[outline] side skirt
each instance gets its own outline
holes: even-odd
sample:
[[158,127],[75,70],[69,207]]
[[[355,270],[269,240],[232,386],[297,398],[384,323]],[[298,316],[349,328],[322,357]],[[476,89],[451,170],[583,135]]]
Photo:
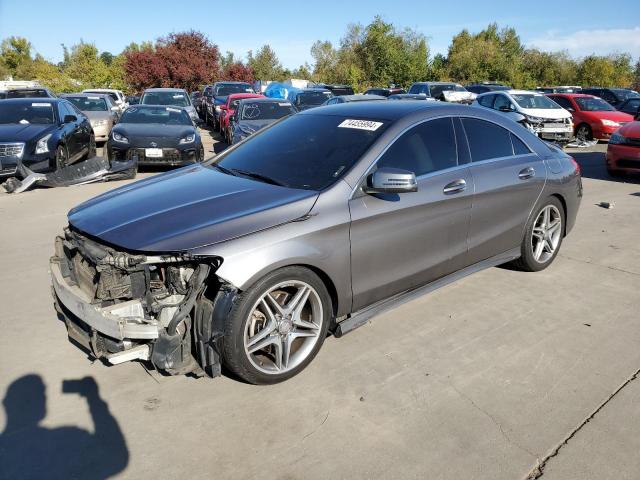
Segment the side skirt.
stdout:
[[351,314],[337,325],[334,332],[334,336],[339,337],[367,323],[371,318],[404,304],[474,273],[493,267],[507,263],[522,256],[519,247],[482,261],[443,277],[423,286],[400,293],[371,305]]

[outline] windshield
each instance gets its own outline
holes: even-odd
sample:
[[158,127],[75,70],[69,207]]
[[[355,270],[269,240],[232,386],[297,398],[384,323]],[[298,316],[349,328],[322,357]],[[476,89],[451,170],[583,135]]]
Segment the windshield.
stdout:
[[227,96],[231,94],[238,93],[255,93],[251,85],[247,84],[224,84],[217,87],[214,95],[219,96]]
[[450,91],[463,92],[468,91],[460,85],[454,84],[448,84],[446,85],[432,85],[430,88],[430,96],[435,98],[440,96],[445,91]]
[[581,111],[615,111],[615,109],[608,103],[600,98],[594,97],[575,97],[574,99],[578,105]]
[[333,93],[326,91],[320,91],[316,92],[303,92],[298,94],[296,100],[296,105],[320,105],[329,98],[333,97]]
[[624,101],[630,98],[640,98],[640,93],[637,92],[633,90],[627,89],[611,89],[611,91],[621,100],[619,101]]
[[104,98],[96,97],[88,97],[78,96],[76,97],[66,97],[64,98],[72,103],[82,111],[107,111],[108,107],[106,102]]
[[21,103],[16,104],[3,102],[0,112],[0,124],[55,124],[55,115],[52,103],[46,102]]
[[36,89],[32,90],[15,90],[11,91],[11,90],[7,92],[7,98],[45,98],[49,97],[46,91],[41,89]]
[[521,94],[511,94],[511,96],[514,100],[521,108],[528,109],[562,109],[559,105],[550,99],[543,95]]
[[191,125],[192,123],[187,113],[183,110],[177,108],[165,107],[129,107],[121,117],[120,123],[149,124],[176,125]]
[[215,164],[234,173],[234,170],[254,173],[286,187],[319,191],[333,184],[349,170],[388,126],[388,122],[365,120],[358,120],[335,116],[296,114],[255,135],[224,155]]
[[256,102],[252,103],[245,103],[242,108],[242,112],[240,116],[241,120],[259,120],[278,119],[293,113],[295,112],[291,104],[287,102]]
[[105,94],[109,95],[113,100],[115,102],[119,102],[120,100],[117,94],[113,92],[109,92],[93,91],[83,91],[83,93]]
[[150,105],[163,105],[184,107],[189,106],[189,101],[187,96],[185,93],[176,91],[172,92],[162,92],[157,91],[153,92],[145,92],[141,100],[141,104]]

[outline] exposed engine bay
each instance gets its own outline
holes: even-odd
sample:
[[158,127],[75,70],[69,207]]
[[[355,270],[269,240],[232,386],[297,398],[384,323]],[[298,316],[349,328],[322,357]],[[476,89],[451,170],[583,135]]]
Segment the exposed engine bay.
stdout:
[[230,301],[235,295],[235,289],[220,282],[214,273],[221,263],[221,259],[215,257],[195,258],[187,253],[176,253],[152,255],[121,251],[98,242],[68,227],[62,237],[56,237],[54,257],[50,260],[56,309],[64,319],[70,339],[90,352],[94,356],[114,364],[132,360],[148,360],[158,369],[170,374],[220,375],[220,365],[216,341],[221,335],[213,323],[215,308],[221,309],[218,319],[230,308]]

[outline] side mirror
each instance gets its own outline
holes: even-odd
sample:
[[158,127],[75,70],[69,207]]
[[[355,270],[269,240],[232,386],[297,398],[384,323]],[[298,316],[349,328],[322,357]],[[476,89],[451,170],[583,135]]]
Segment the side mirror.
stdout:
[[575,109],[572,107],[567,107],[566,110],[570,112],[575,112]]
[[64,119],[64,123],[71,123],[77,121],[77,117],[74,115],[65,115]]
[[110,110],[113,112],[118,112],[119,110],[120,109],[116,106],[112,106]]
[[504,112],[511,112],[512,110],[509,106],[505,105],[503,105],[499,107],[499,111]]
[[417,191],[417,183],[415,173],[397,168],[381,167],[367,177],[367,181],[362,190],[366,193],[405,193]]

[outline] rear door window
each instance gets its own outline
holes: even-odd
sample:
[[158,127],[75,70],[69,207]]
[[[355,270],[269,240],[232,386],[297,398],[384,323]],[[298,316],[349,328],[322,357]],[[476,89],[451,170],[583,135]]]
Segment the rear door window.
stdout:
[[529,149],[525,143],[512,133],[510,131],[510,134],[513,150],[514,155],[525,155],[531,153],[530,149]]
[[483,120],[471,118],[463,118],[462,121],[468,141],[472,162],[476,162],[491,159],[510,156],[514,155],[509,131],[493,123]]

